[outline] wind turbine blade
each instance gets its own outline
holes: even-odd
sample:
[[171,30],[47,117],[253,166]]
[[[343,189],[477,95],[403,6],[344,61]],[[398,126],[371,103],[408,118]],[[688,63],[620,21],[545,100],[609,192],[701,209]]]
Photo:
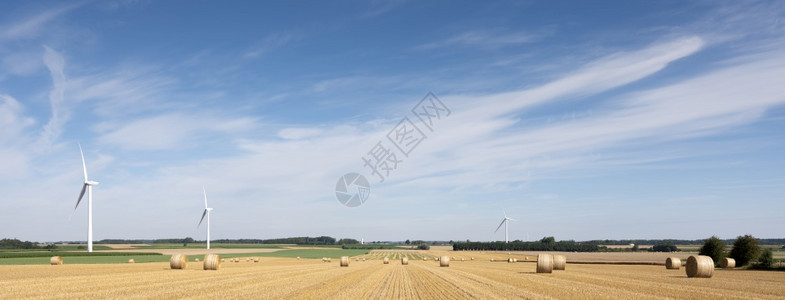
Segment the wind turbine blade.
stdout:
[[494,233],[498,232],[498,231],[507,219],[503,219],[503,220],[494,232]]
[[506,220],[508,218],[506,214],[506,212],[507,211],[503,210],[503,213]]
[[206,191],[203,185],[204,201],[205,209],[209,208],[208,207],[207,200]]
[[69,219],[73,216],[78,206],[84,195],[86,191],[88,184],[86,183],[84,184],[77,202],[72,213],[71,217],[69,217]]
[[198,225],[197,224],[197,228],[198,228],[204,219],[207,213],[207,212],[206,208],[203,212],[202,216]]
[[88,181],[88,177],[86,169],[86,165],[84,157],[82,148],[81,147],[80,143],[78,143],[82,160],[83,166],[83,170],[84,174],[85,182]]
[[517,219],[509,218],[507,219],[513,221],[519,221]]

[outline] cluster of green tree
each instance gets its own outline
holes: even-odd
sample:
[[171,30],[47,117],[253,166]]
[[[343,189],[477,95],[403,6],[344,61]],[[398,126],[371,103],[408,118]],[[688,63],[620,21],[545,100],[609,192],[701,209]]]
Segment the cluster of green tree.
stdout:
[[[429,244],[429,243],[423,240],[414,240],[412,241],[408,239],[404,242],[404,244],[409,245],[416,245]],[[467,241],[468,243],[468,240]]]
[[591,243],[587,242],[581,243],[573,241],[555,241],[555,237],[545,237],[539,241],[533,242],[514,241],[509,243],[501,242],[453,242],[453,250],[457,251],[468,250],[478,250],[485,251],[489,250],[504,251],[565,251],[596,252],[601,250],[597,243]]
[[715,236],[705,240],[699,252],[700,255],[711,256],[716,265],[725,257],[733,258],[736,262],[736,266],[741,267],[750,265],[750,267],[762,269],[769,269],[773,268],[774,264],[773,254],[770,248],[761,249],[759,240],[750,235],[738,236],[733,243],[730,251],[726,253],[726,244],[721,240]]
[[346,244],[342,245],[342,249],[362,249],[366,250],[383,249],[401,249],[400,247],[395,245],[379,244],[361,244],[357,243],[359,244]]
[[[101,244],[146,244],[153,243],[156,241],[152,240],[140,240],[114,239],[104,239],[97,241],[94,243]],[[183,241],[181,240],[171,243],[178,243]]]
[[[627,245],[631,244],[650,245],[662,244],[681,245],[698,245],[703,244],[706,240],[693,240],[671,239],[648,240],[642,239],[635,239],[633,240],[592,240],[587,242],[596,243],[602,245]],[[759,245],[781,245],[785,244],[785,239],[759,239]],[[728,245],[734,243],[735,239],[729,239],[720,241]]]
[[[211,240],[212,243],[239,244],[290,244],[313,245],[331,245],[336,244],[336,239],[328,236],[321,236],[319,237],[294,237],[270,239],[221,239]],[[181,243],[185,246],[191,243],[205,243],[206,241],[195,240],[189,236],[184,239],[158,239],[147,242],[162,244],[174,244]],[[341,239],[346,242],[353,241],[356,243],[360,243],[352,239]]]
[[319,237],[291,237],[287,238],[265,239],[224,239],[214,240],[211,242],[218,243],[225,243],[248,244],[289,244],[312,245],[331,245],[336,244],[336,239],[332,237],[326,236],[321,236]]
[[348,238],[344,238],[337,241],[337,243],[341,245],[356,244],[360,244],[360,241],[359,241],[355,239]]
[[651,247],[649,251],[652,252],[669,252],[680,251],[675,245],[671,244],[664,243],[660,243]]
[[23,241],[16,239],[9,239],[5,238],[0,241],[0,249],[47,249],[49,250],[58,248],[55,244],[48,244],[44,246],[40,246],[39,244],[28,241]]
[[194,242],[194,240],[192,237],[188,237],[184,239],[161,239],[153,240],[152,244],[177,244],[181,243],[185,244]]

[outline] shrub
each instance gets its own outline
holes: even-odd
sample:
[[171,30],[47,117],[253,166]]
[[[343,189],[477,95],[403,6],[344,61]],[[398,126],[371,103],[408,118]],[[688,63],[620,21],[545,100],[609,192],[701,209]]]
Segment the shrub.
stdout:
[[678,249],[675,245],[667,244],[657,244],[652,247],[650,251],[653,252],[671,252],[678,251]]
[[426,244],[421,244],[417,246],[417,249],[420,250],[429,250],[430,248],[430,246]]
[[719,263],[719,261],[725,258],[725,244],[718,237],[714,236],[706,240],[703,245],[700,249],[699,254],[712,257],[713,261],[714,261],[715,265]]
[[736,260],[737,266],[744,266],[751,262],[756,261],[760,254],[760,248],[758,240],[750,235],[746,235],[738,237],[734,244],[729,256]]
[[774,264],[773,253],[771,249],[767,248],[762,251],[760,256],[757,261],[757,267],[759,267],[767,269],[772,268]]

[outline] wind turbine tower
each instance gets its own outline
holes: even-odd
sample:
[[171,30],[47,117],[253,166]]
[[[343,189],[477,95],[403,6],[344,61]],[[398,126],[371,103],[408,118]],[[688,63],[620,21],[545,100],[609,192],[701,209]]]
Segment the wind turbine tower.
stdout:
[[510,218],[506,215],[506,212],[504,212],[504,218],[500,224],[494,232],[494,233],[498,232],[498,231],[501,227],[503,224],[505,227],[505,243],[509,243],[508,226],[508,222],[511,221],[517,221],[517,220]]
[[203,186],[204,200],[204,207],[205,207],[201,218],[199,224],[197,225],[197,229],[205,218],[205,215],[207,218],[207,244],[206,249],[210,249],[210,212],[214,209],[208,207],[207,200],[206,191],[204,187]]
[[100,182],[88,180],[88,176],[83,151],[79,143],[79,147],[83,165],[84,183],[78,199],[71,216],[72,217],[79,205],[86,191],[87,192],[88,218],[88,227],[87,240],[88,244],[87,251],[89,252],[93,252],[92,211],[92,186],[100,184],[98,183]]

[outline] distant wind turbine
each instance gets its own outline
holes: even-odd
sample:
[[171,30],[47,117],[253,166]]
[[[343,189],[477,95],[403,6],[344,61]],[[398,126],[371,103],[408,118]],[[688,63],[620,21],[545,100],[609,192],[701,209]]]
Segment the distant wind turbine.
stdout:
[[87,252],[93,252],[93,243],[92,220],[92,186],[100,184],[97,181],[89,181],[83,151],[79,143],[79,147],[83,165],[84,179],[85,180],[80,194],[74,209],[71,216],[69,219],[73,216],[86,191],[87,191],[88,197],[87,201],[88,203],[88,235],[87,239],[88,245]]
[[505,243],[508,243],[509,241],[508,230],[508,221],[517,221],[517,220],[510,218],[506,215],[506,212],[504,212],[504,218],[500,224],[494,232],[494,233],[498,232],[498,231],[501,227],[503,224],[505,227]]
[[210,249],[210,211],[214,210],[213,209],[208,207],[207,200],[206,191],[204,187],[203,186],[204,198],[204,204],[205,208],[199,223],[197,226],[197,229],[205,218],[205,215],[207,218],[207,244],[206,249]]

